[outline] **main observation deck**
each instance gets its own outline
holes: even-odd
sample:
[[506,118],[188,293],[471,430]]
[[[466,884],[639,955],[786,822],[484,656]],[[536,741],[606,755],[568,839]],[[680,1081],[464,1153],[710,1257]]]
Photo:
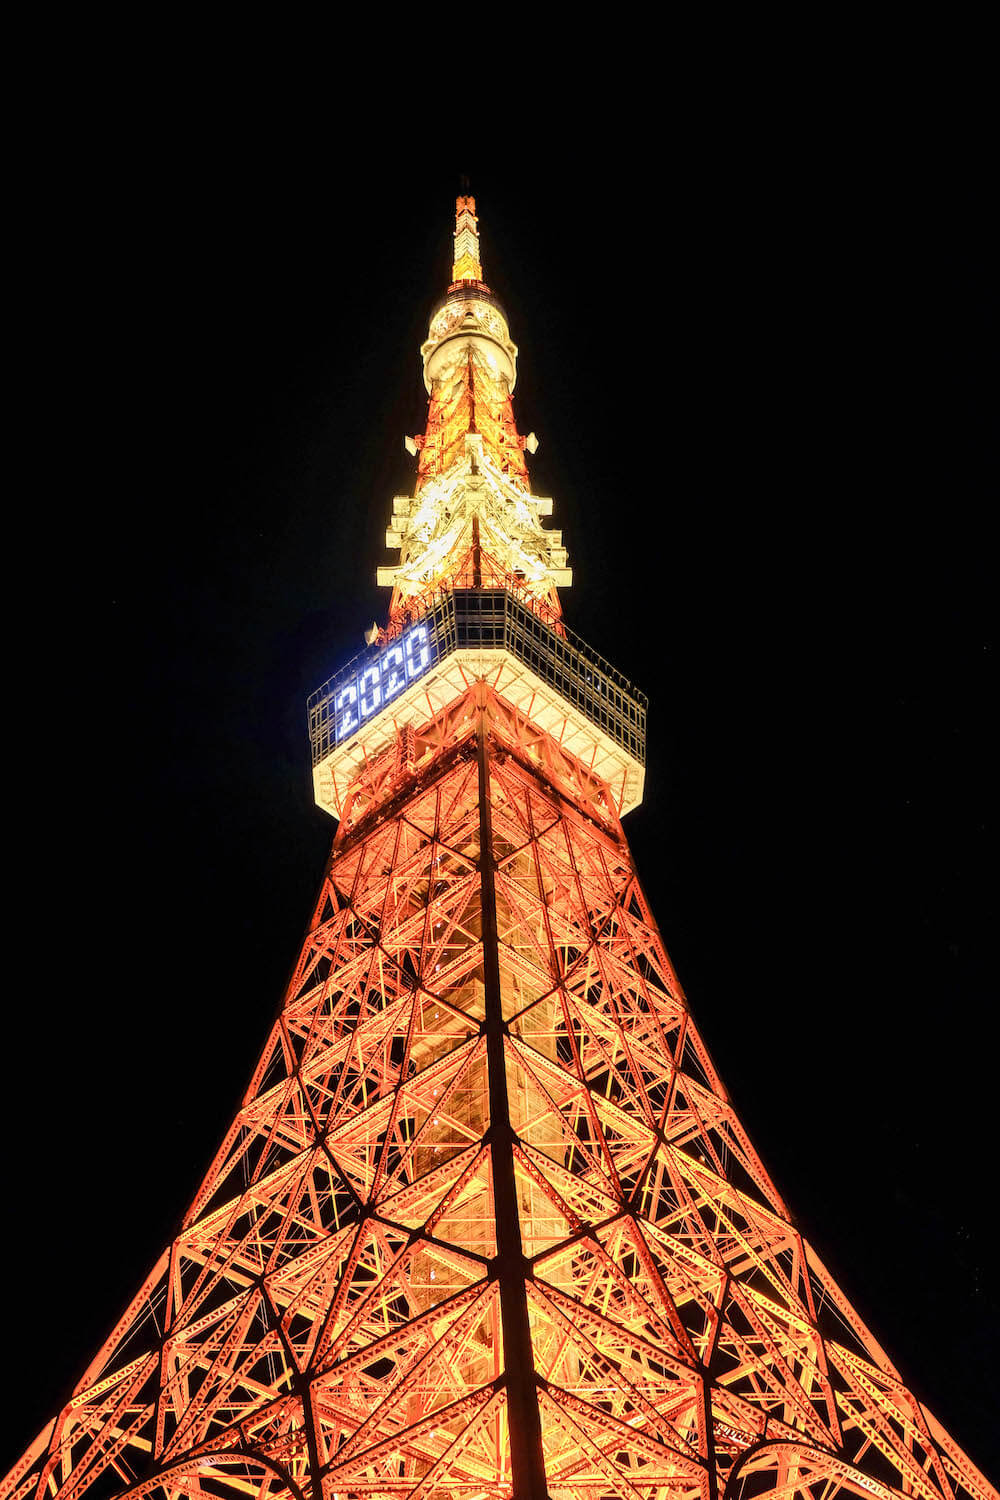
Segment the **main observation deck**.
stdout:
[[396,639],[361,653],[308,697],[308,716],[317,803],[339,818],[343,789],[364,765],[389,747],[402,727],[418,725],[465,690],[471,678],[485,679],[610,786],[620,815],[640,803],[644,777],[647,697],[583,641],[561,626],[557,632],[507,589],[455,589],[445,595]]

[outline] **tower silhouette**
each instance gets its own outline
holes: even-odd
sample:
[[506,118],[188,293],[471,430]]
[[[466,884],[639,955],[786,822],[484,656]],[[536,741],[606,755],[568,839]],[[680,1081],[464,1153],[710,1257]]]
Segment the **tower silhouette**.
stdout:
[[642,798],[645,700],[563,625],[558,590],[571,582],[559,535],[541,526],[551,504],[532,496],[510,402],[516,357],[503,312],[482,280],[474,203],[458,201],[453,280],[422,349],[430,404],[414,495],[397,499],[387,540],[402,556],[380,579],[393,589],[386,627],[309,702],[317,800],[340,819],[334,850],[293,979],[240,1110],[183,1224],[62,1411],[8,1481],[10,1494],[566,1495],[991,1493],[912,1395],[795,1226],[740,1125],[697,1032],[640,890],[618,819]]

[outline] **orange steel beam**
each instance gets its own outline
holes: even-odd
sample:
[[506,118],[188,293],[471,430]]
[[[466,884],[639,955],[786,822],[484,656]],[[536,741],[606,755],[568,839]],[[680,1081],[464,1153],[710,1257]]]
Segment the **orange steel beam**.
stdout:
[[7,1480],[4,1495],[324,1495],[647,1497],[773,1494],[916,1496],[929,1500],[986,1500],[991,1486],[931,1423],[793,1225],[719,1083],[650,916],[617,817],[572,790],[556,746],[546,763],[537,734],[480,683],[424,768],[373,790],[374,803],[353,829],[342,823],[296,970],[241,1107],[178,1235],[53,1425]]
[[499,1278],[509,1404],[512,1476],[518,1500],[546,1500],[547,1490],[525,1277],[530,1274],[523,1252],[518,1216],[513,1152],[517,1137],[512,1127],[508,1096],[502,994],[497,931],[494,847],[485,714],[477,714],[477,753],[485,1016],[484,1020],[489,1076],[491,1154],[497,1239],[497,1273]]
[[[609,785],[531,718],[537,707],[505,701],[486,653],[437,699],[415,682],[428,706],[342,776],[339,826],[300,957],[239,1109],[177,1232],[58,1414],[0,1485],[0,1500],[97,1500],[116,1495],[178,1500],[752,1500],[770,1497],[996,1500],[996,1492],[913,1395],[789,1215],[712,1065],[640,886]],[[431,506],[415,520],[404,499],[396,537],[411,573],[394,590],[385,642],[454,588],[510,588],[564,644],[555,580],[567,580],[560,540],[542,534],[510,405],[515,349],[482,277],[474,199],[457,203],[454,280],[424,348],[430,407],[414,501]],[[532,588],[516,570],[520,536],[539,559]],[[448,509],[468,468],[462,511]]]

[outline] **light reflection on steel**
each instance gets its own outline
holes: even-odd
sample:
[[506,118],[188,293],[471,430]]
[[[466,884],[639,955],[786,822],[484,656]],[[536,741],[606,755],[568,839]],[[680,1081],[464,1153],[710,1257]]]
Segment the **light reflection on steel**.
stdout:
[[[909,1390],[793,1221],[747,1136],[709,1058],[644,898],[609,787],[482,676],[397,734],[395,753],[357,766],[296,970],[235,1119],[172,1242],[59,1412],[0,1489],[17,1500],[109,1495],[317,1500],[747,1500],[756,1496],[910,1495],[917,1500],[985,1500],[996,1493]],[[527,484],[506,395],[477,387],[481,372],[472,354],[433,395],[418,483],[466,464],[468,480],[441,491],[470,524],[437,559],[424,594],[505,587],[510,551],[486,565],[479,518],[498,536],[510,481]],[[473,201],[458,200],[455,284],[484,294]],[[541,573],[534,608],[558,621],[555,587]],[[519,547],[536,521],[529,517],[503,543]],[[408,561],[420,571],[419,537],[412,537]]]

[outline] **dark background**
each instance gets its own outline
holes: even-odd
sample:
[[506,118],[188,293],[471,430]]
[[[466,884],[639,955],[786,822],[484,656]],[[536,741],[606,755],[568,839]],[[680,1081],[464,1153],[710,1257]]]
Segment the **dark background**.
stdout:
[[993,563],[986,528],[996,503],[986,444],[986,196],[975,153],[929,127],[822,111],[804,122],[763,105],[719,126],[709,108],[582,140],[572,116],[540,124],[531,148],[475,152],[457,120],[399,122],[385,150],[372,147],[375,116],[288,119],[266,99],[216,110],[207,91],[165,115],[92,103],[81,135],[63,134],[45,205],[38,292],[21,294],[34,334],[26,371],[28,483],[17,505],[10,585],[29,589],[16,615],[14,669],[23,667],[8,848],[15,873],[4,1240],[8,1366],[18,1371],[2,1459],[12,1459],[62,1400],[175,1226],[235,1109],[296,955],[334,827],[311,803],[306,694],[356,651],[388,599],[373,583],[393,494],[411,490],[414,466],[401,440],[425,424],[418,347],[449,276],[453,199],[464,170],[478,199],[486,278],[506,305],[520,358],[515,414],[540,440],[532,487],[552,497],[574,571],[566,620],[650,695],[647,797],[626,823],[639,871],[699,1023],[743,1120],[801,1223],[904,1374],[978,1464],[996,1473],[995,967],[987,890],[995,856]]

